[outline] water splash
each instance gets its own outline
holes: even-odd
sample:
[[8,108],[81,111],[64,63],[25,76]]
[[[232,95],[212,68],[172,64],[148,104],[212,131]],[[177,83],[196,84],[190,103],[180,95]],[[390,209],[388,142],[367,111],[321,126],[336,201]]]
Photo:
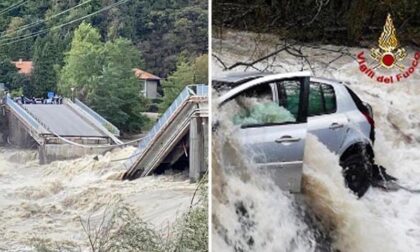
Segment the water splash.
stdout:
[[[213,151],[213,213],[214,235],[221,244],[215,244],[220,247],[229,247],[229,251],[314,251],[314,240],[308,232],[308,228],[305,223],[295,216],[295,208],[292,197],[276,187],[268,175],[258,171],[251,161],[237,147],[237,143],[231,139],[221,144],[214,140]],[[229,163],[228,168],[225,163]],[[223,151],[223,157],[220,156]]]
[[232,124],[230,113],[237,109],[235,106],[229,106],[216,113],[214,120],[218,121],[217,132],[213,134],[212,159],[212,169],[213,183],[212,187],[213,215],[213,251],[315,251],[316,245],[314,237],[309,228],[297,215],[293,196],[280,190],[274,183],[269,175],[259,170],[245,151],[234,133],[238,128]]
[[303,182],[304,194],[307,201],[312,210],[321,220],[324,227],[328,228],[334,241],[333,246],[341,251],[347,251],[351,252],[362,251],[398,251],[395,245],[394,239],[384,228],[384,220],[370,212],[368,208],[345,186],[344,180],[338,157],[332,153],[322,144],[318,140],[315,136],[308,134],[306,141],[304,174],[305,174]]

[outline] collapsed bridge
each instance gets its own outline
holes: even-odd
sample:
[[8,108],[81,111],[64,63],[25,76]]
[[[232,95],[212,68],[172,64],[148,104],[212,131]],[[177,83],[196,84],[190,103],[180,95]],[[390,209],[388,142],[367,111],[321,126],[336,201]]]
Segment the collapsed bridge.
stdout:
[[[5,97],[3,109],[3,113],[6,117],[8,142],[13,145],[32,148],[38,146],[40,164],[48,163],[57,160],[61,160],[74,158],[89,154],[99,154],[113,147],[114,145],[123,143],[116,137],[121,133],[117,128],[101,116],[77,99],[73,102],[67,99],[63,99],[63,104],[19,104],[9,97]],[[87,149],[86,146],[92,146]]]
[[[121,133],[115,126],[77,99],[73,102],[65,98],[62,104],[18,104],[9,97],[5,97],[3,110],[8,126],[7,134],[9,143],[17,146],[31,148],[38,147],[40,164],[48,163],[53,161],[81,157],[87,154],[101,154],[117,146],[126,145],[117,138]],[[154,173],[177,167],[183,170],[188,169],[191,181],[197,181],[207,169],[208,137],[208,85],[190,85],[185,87],[167,110],[161,116],[154,126],[139,143],[138,147],[134,153],[125,161],[124,165],[127,170],[122,178],[131,180]]]
[[189,85],[183,89],[179,95],[151,129],[145,137],[139,144],[136,150],[124,164],[127,169],[127,171],[122,178],[131,180],[148,175],[155,171],[173,167],[182,159],[187,159],[190,181],[195,182],[207,169],[208,137],[208,85]]

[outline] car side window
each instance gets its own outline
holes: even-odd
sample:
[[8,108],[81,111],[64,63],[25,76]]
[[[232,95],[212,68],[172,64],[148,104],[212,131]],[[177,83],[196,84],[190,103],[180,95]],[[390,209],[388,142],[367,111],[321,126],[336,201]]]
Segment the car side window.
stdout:
[[311,82],[310,85],[309,95],[308,112],[308,116],[314,116],[318,115],[336,113],[336,98],[335,94],[334,89],[331,85],[320,83],[315,82]]
[[279,96],[279,102],[281,106],[285,108],[296,118],[298,118],[300,100],[300,96],[301,84],[299,80],[284,80],[277,83],[278,90]]
[[335,94],[334,89],[331,85],[323,84],[321,86],[323,91],[325,106],[325,113],[335,113],[337,109],[336,104],[336,98]]
[[264,83],[250,88],[237,95],[230,103],[234,102],[238,112],[233,116],[232,120],[235,125],[241,125],[241,127],[253,127],[273,125],[296,122],[296,117],[285,107],[280,105],[277,98],[274,94],[276,83]]

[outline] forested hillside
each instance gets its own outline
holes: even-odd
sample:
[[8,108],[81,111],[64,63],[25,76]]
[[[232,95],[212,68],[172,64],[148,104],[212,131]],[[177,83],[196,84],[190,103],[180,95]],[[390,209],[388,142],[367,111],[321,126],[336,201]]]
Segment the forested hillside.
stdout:
[[420,14],[418,10],[420,6],[420,1],[370,0],[308,0],[302,1],[280,0],[213,0],[213,24],[215,35],[221,34],[223,28],[231,28],[256,32],[263,32],[279,34],[281,38],[306,42],[312,42],[331,43],[339,45],[360,46],[370,46],[372,42],[376,42],[385,22],[387,13],[391,13],[400,41],[404,44],[420,46]]
[[[185,69],[178,70],[177,66],[190,67],[186,70],[194,77],[196,61],[207,55],[208,48],[207,17],[208,1],[204,0],[73,0],[66,1],[58,0],[35,0],[31,1],[1,0],[0,5],[0,81],[16,94],[39,97],[45,95],[47,91],[55,91],[70,97],[72,87],[76,89],[75,95],[103,114],[125,132],[137,132],[145,127],[146,122],[140,112],[148,110],[152,102],[138,95],[139,83],[132,73],[132,68],[140,68],[165,79],[174,74]],[[20,59],[33,61],[33,70],[31,76],[24,76],[16,73],[16,69],[10,62]],[[188,83],[173,83],[169,81],[163,81],[164,87],[170,95],[161,99],[165,102],[158,106],[163,109],[175,92]],[[207,73],[198,79],[202,82],[206,80]]]

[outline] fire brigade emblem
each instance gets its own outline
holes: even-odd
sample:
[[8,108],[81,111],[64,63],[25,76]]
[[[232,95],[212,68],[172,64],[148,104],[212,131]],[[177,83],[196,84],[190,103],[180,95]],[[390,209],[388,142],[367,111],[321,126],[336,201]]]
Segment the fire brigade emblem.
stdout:
[[404,66],[402,66],[399,62],[403,60],[407,55],[407,51],[403,48],[399,48],[399,44],[398,40],[396,36],[396,31],[390,14],[388,14],[382,33],[378,41],[379,48],[372,48],[370,54],[372,58],[379,63],[372,68],[374,69],[382,67],[389,69],[395,66],[399,68],[402,72],[404,70]]

